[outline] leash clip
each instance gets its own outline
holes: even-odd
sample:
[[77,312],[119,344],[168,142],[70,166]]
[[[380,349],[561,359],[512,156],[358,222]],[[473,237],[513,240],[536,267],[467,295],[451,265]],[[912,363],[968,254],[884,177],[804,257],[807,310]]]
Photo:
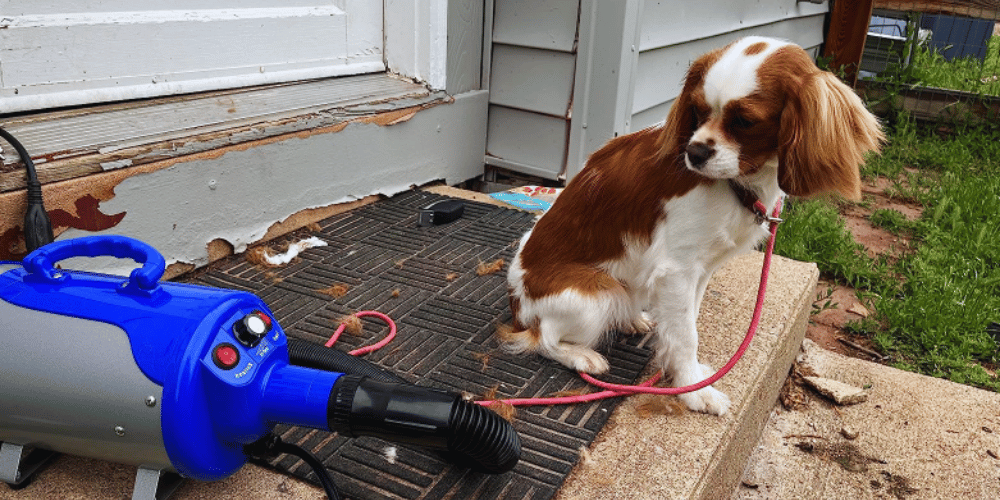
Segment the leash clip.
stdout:
[[766,222],[769,224],[779,224],[785,221],[779,217],[763,215],[758,213],[757,217],[758,223],[762,223]]
[[755,219],[758,224],[768,223],[770,225],[777,225],[785,221],[776,215],[780,213],[781,202],[779,199],[779,205],[775,208],[774,215],[769,215],[767,210],[761,202],[758,200],[754,203],[752,212],[755,216]]

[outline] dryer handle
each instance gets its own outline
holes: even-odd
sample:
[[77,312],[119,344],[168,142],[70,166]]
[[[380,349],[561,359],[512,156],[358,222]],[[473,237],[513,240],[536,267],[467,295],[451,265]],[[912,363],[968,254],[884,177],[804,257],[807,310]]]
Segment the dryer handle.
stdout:
[[24,268],[37,279],[55,284],[66,278],[53,267],[58,261],[75,257],[94,257],[109,256],[119,258],[129,258],[143,265],[130,273],[128,286],[146,292],[152,292],[158,288],[158,283],[165,270],[165,259],[154,247],[135,239],[114,235],[98,235],[78,238],[50,243],[37,249],[26,256],[23,261]]

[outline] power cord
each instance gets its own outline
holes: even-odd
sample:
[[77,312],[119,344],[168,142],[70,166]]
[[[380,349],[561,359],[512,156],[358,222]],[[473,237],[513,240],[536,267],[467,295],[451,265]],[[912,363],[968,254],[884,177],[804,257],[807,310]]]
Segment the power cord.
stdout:
[[270,433],[255,442],[245,446],[244,451],[248,457],[265,463],[281,454],[291,454],[301,459],[312,468],[324,489],[329,500],[340,500],[341,498],[334,482],[329,472],[320,460],[306,450],[294,444],[283,442],[279,436]]
[[26,248],[28,253],[55,240],[50,219],[44,207],[41,185],[38,179],[35,167],[31,157],[21,143],[4,129],[0,127],[0,136],[13,146],[25,166],[27,175],[27,206],[24,218],[24,236]]

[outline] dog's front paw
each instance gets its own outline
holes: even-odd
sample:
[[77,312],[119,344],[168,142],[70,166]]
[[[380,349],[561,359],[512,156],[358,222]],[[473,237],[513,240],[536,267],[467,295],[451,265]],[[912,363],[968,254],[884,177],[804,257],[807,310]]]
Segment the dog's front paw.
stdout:
[[679,395],[682,402],[692,411],[706,413],[721,416],[727,414],[731,403],[730,399],[723,393],[709,386],[696,391]]
[[[698,390],[678,395],[682,402],[692,411],[724,416],[728,412],[731,402],[727,395],[709,386]],[[683,364],[684,368],[675,371],[671,379],[674,387],[685,387],[699,383],[712,376],[714,372],[710,366],[695,362]]]

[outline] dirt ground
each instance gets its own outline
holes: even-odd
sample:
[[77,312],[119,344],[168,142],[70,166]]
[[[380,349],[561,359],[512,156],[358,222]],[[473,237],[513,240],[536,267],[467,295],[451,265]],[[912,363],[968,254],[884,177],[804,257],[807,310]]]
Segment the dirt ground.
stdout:
[[[845,355],[871,361],[883,361],[881,356],[867,338],[847,332],[843,328],[849,322],[859,320],[874,313],[870,303],[861,303],[853,289],[832,283],[821,278],[816,289],[815,313],[812,317],[806,333],[807,337],[826,349]],[[877,209],[890,209],[898,211],[911,220],[915,220],[921,216],[921,206],[891,197],[886,193],[892,182],[880,177],[874,182],[865,182],[862,187],[863,205],[850,205],[841,210],[847,227],[856,241],[864,246],[869,256],[874,257],[885,255],[892,259],[909,250],[909,240],[873,226],[867,217]]]

